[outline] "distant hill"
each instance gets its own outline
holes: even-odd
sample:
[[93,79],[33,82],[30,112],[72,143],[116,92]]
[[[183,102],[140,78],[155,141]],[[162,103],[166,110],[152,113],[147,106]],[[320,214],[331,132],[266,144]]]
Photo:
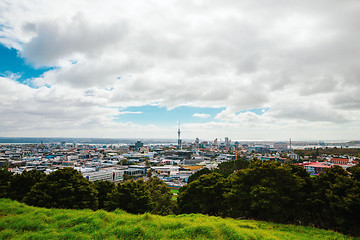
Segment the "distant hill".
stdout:
[[7,199],[0,199],[0,239],[97,239],[355,239],[335,232],[308,227],[279,224],[247,220],[224,219],[217,217],[211,217],[199,214],[160,216],[148,214],[138,215],[134,215],[118,210],[114,212],[81,210],[48,209],[32,207]]

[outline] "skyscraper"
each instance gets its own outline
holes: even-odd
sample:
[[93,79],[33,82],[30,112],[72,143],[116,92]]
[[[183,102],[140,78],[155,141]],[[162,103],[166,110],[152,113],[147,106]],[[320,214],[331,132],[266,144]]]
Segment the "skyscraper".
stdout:
[[227,137],[225,137],[225,145],[227,148],[230,144],[229,138]]

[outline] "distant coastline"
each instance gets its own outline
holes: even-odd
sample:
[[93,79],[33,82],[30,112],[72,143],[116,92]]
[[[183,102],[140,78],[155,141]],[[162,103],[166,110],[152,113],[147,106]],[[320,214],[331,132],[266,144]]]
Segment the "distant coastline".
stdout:
[[[97,145],[102,144],[106,145],[113,144],[115,145],[120,144],[128,145],[129,144],[133,144],[137,141],[141,141],[145,144],[150,145],[155,144],[164,145],[168,145],[177,144],[177,139],[167,139],[145,138],[82,138],[60,137],[0,137],[0,144],[40,144],[59,143],[63,142],[70,143]],[[293,146],[305,146],[322,147],[326,146],[333,147],[359,147],[360,141],[348,140],[332,140],[324,141],[311,140],[307,141],[293,141]],[[269,144],[277,142],[285,142],[287,141],[246,140],[233,140],[234,142],[237,141],[241,144]],[[183,142],[193,142],[193,139],[184,139]]]

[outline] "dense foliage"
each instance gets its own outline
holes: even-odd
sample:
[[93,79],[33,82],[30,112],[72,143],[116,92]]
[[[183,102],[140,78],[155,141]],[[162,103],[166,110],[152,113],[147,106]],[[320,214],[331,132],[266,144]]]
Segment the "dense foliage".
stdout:
[[331,229],[348,233],[360,235],[360,184],[359,179],[355,179],[354,176],[350,176],[345,170],[337,166],[328,170],[325,174],[321,174],[316,178],[314,180],[315,190],[312,197],[313,202],[312,206],[314,209],[314,218],[316,226]]
[[[97,209],[98,205],[97,192],[93,184],[81,175],[81,173],[74,169],[70,168],[65,168],[53,172],[45,177],[44,180],[39,182],[34,185],[24,198],[24,202],[30,205],[43,207],[83,209],[86,208]],[[25,172],[21,174],[26,174]]]
[[179,210],[184,213],[199,213],[213,215],[221,215],[225,210],[225,204],[224,206],[225,198],[225,194],[227,186],[227,180],[221,175],[217,173],[213,173],[201,176],[198,180],[194,181],[180,189],[178,200]]
[[349,234],[360,236],[360,181],[360,166],[356,166],[345,171],[342,167],[335,166],[317,176],[312,177],[301,167],[291,164],[282,164],[271,161],[252,160],[249,165],[242,160],[220,164],[219,169],[213,171],[201,169],[189,183],[180,189],[176,204],[172,197],[172,193],[163,181],[157,178],[151,178],[147,181],[139,180],[135,181],[131,180],[116,184],[107,181],[91,183],[75,170],[67,168],[56,171],[46,176],[37,172],[24,172],[20,175],[13,175],[5,170],[0,170],[0,197],[6,197],[24,202],[31,205],[51,208],[102,209],[111,210],[122,209],[128,212],[137,214],[147,212],[162,215],[167,215],[177,213],[199,213],[218,216],[262,220],[283,223],[288,223],[300,225],[310,225],[322,228],[334,230]]
[[97,181],[93,184],[95,184],[95,187],[98,192],[98,208],[100,209],[104,209],[105,207],[105,203],[108,202],[111,194],[115,189],[116,188],[116,184],[110,181],[106,181]]
[[180,189],[178,200],[179,208],[184,214],[192,212],[251,219],[306,225],[314,225],[321,228],[330,229],[354,235],[360,235],[360,183],[359,179],[360,173],[360,167],[353,167],[350,174],[341,167],[335,166],[313,178],[301,167],[291,164],[284,164],[268,161],[253,160],[248,168],[237,171],[226,178],[212,173],[201,177]]
[[43,172],[32,170],[30,171],[25,171],[21,174],[14,175],[11,180],[9,192],[9,196],[10,198],[15,200],[22,201],[25,199],[24,198],[31,189],[35,184],[44,180],[46,176]]
[[151,200],[150,193],[146,186],[145,182],[142,180],[137,181],[126,181],[125,183],[117,185],[110,195],[109,200],[105,205],[107,210],[114,210],[119,208],[131,213],[140,213],[149,212],[151,209]]
[[146,183],[142,180],[134,181],[127,181],[118,184],[108,181],[98,181],[92,184],[77,171],[71,168],[64,168],[53,172],[49,175],[36,171],[25,171],[17,175],[12,175],[12,173],[3,169],[0,170],[0,197],[21,201],[33,206],[45,207],[49,208],[90,209],[104,209],[109,210],[122,209],[131,213],[141,213],[150,212],[156,214],[165,215],[177,213],[177,208],[176,201],[172,200],[173,195],[170,190],[164,182],[157,178],[150,178]]
[[356,156],[360,157],[360,149],[358,148],[342,148],[334,147],[330,147],[328,148],[315,148],[306,150],[302,149],[296,149],[294,152],[301,156],[312,156],[314,157],[319,156],[323,154],[332,155],[339,155],[337,156],[346,155]]
[[9,197],[10,186],[11,182],[13,176],[11,172],[10,172],[5,169],[0,169],[0,198],[5,198]]
[[116,209],[122,209],[128,212],[137,214],[140,213],[150,212],[156,214],[162,215],[173,214],[176,209],[176,205],[172,198],[172,194],[170,190],[164,182],[157,178],[150,178],[146,183],[141,179],[137,181],[126,181],[121,184],[117,184],[115,189],[108,195],[108,200],[105,204],[105,209],[112,211]]
[[306,195],[302,190],[306,188],[307,181],[296,173],[291,172],[297,166],[287,165],[281,165],[274,162],[265,162],[257,161],[252,163],[249,169],[237,172],[230,178],[231,188],[228,194],[228,206],[230,210],[228,214],[233,217],[241,217],[258,219],[279,222],[296,223],[304,218],[303,214],[305,209]]
[[198,179],[203,175],[209,174],[212,173],[212,170],[209,169],[205,167],[197,171],[193,174],[190,176],[189,177],[187,182],[190,183]]
[[234,171],[244,169],[248,167],[249,165],[249,161],[240,158],[240,159],[232,161],[230,161],[222,162],[222,163],[218,165],[218,167],[215,171],[226,177],[230,176]]
[[224,177],[226,178],[236,171],[239,170],[247,168],[249,165],[249,161],[246,160],[241,158],[241,159],[230,161],[223,162],[218,165],[217,169],[213,170],[211,170],[207,168],[203,168],[197,171],[188,178],[188,183],[190,183],[198,179],[203,175],[209,174],[213,172],[216,172],[220,174]]
[[172,200],[173,195],[171,191],[168,187],[166,183],[158,178],[151,178],[147,181],[146,182],[146,186],[149,191],[152,202],[152,208],[151,213],[162,215],[166,215],[173,214],[177,212],[177,208],[176,201]]

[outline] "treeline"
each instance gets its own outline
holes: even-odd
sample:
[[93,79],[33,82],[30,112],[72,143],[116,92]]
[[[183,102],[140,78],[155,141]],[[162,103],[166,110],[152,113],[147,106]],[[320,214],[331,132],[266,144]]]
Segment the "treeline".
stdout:
[[283,164],[267,161],[254,160],[250,162],[241,159],[220,164],[216,170],[202,169],[191,176],[188,184],[180,189],[177,201],[172,200],[173,195],[165,183],[157,178],[150,178],[146,183],[142,180],[132,181],[116,184],[108,181],[90,182],[77,171],[69,168],[58,170],[48,175],[35,171],[24,172],[19,175],[14,175],[6,170],[0,170],[0,197],[13,199],[35,206],[51,208],[94,209],[104,209],[110,211],[118,208],[134,214],[149,212],[162,215],[185,213],[199,213],[217,216],[268,221],[301,225],[309,225],[333,230],[352,235],[360,236],[360,167],[352,167],[348,172],[340,167],[336,166],[312,178],[302,167],[291,164]]
[[211,170],[207,168],[203,168],[199,170],[193,174],[188,178],[188,183],[190,183],[198,179],[200,176],[214,172],[218,173],[224,177],[226,178],[231,175],[235,171],[243,169],[248,168],[250,162],[244,159],[239,159],[237,160],[231,161],[227,161],[219,164],[217,168],[213,170]]
[[271,161],[254,160],[250,162],[249,168],[237,171],[227,177],[216,171],[203,170],[204,175],[199,171],[196,179],[180,189],[178,200],[179,211],[183,213],[200,213],[225,217],[242,218],[302,225],[311,225],[320,228],[330,229],[352,235],[360,236],[360,167],[354,167],[349,170],[350,174],[339,166],[335,166],[315,177],[311,177],[304,168],[291,164],[281,164]]
[[338,156],[343,155],[347,155],[360,157],[360,148],[343,148],[333,147],[325,148],[327,147],[323,148],[319,148],[309,149],[305,150],[299,149],[294,150],[294,152],[300,156],[311,156],[314,158],[323,154],[332,155],[336,155]]
[[154,214],[165,215],[177,213],[176,201],[172,200],[173,195],[170,190],[164,182],[157,178],[151,178],[145,182],[143,180],[133,181],[127,181],[123,183],[116,184],[109,181],[98,181],[94,183],[90,182],[85,178],[78,171],[71,168],[65,168],[53,172],[48,175],[38,171],[25,171],[21,174],[15,175],[6,170],[0,170],[0,197],[13,199],[34,206],[50,208],[83,209],[104,209],[110,211],[118,208],[134,214],[141,213],[150,212]]

